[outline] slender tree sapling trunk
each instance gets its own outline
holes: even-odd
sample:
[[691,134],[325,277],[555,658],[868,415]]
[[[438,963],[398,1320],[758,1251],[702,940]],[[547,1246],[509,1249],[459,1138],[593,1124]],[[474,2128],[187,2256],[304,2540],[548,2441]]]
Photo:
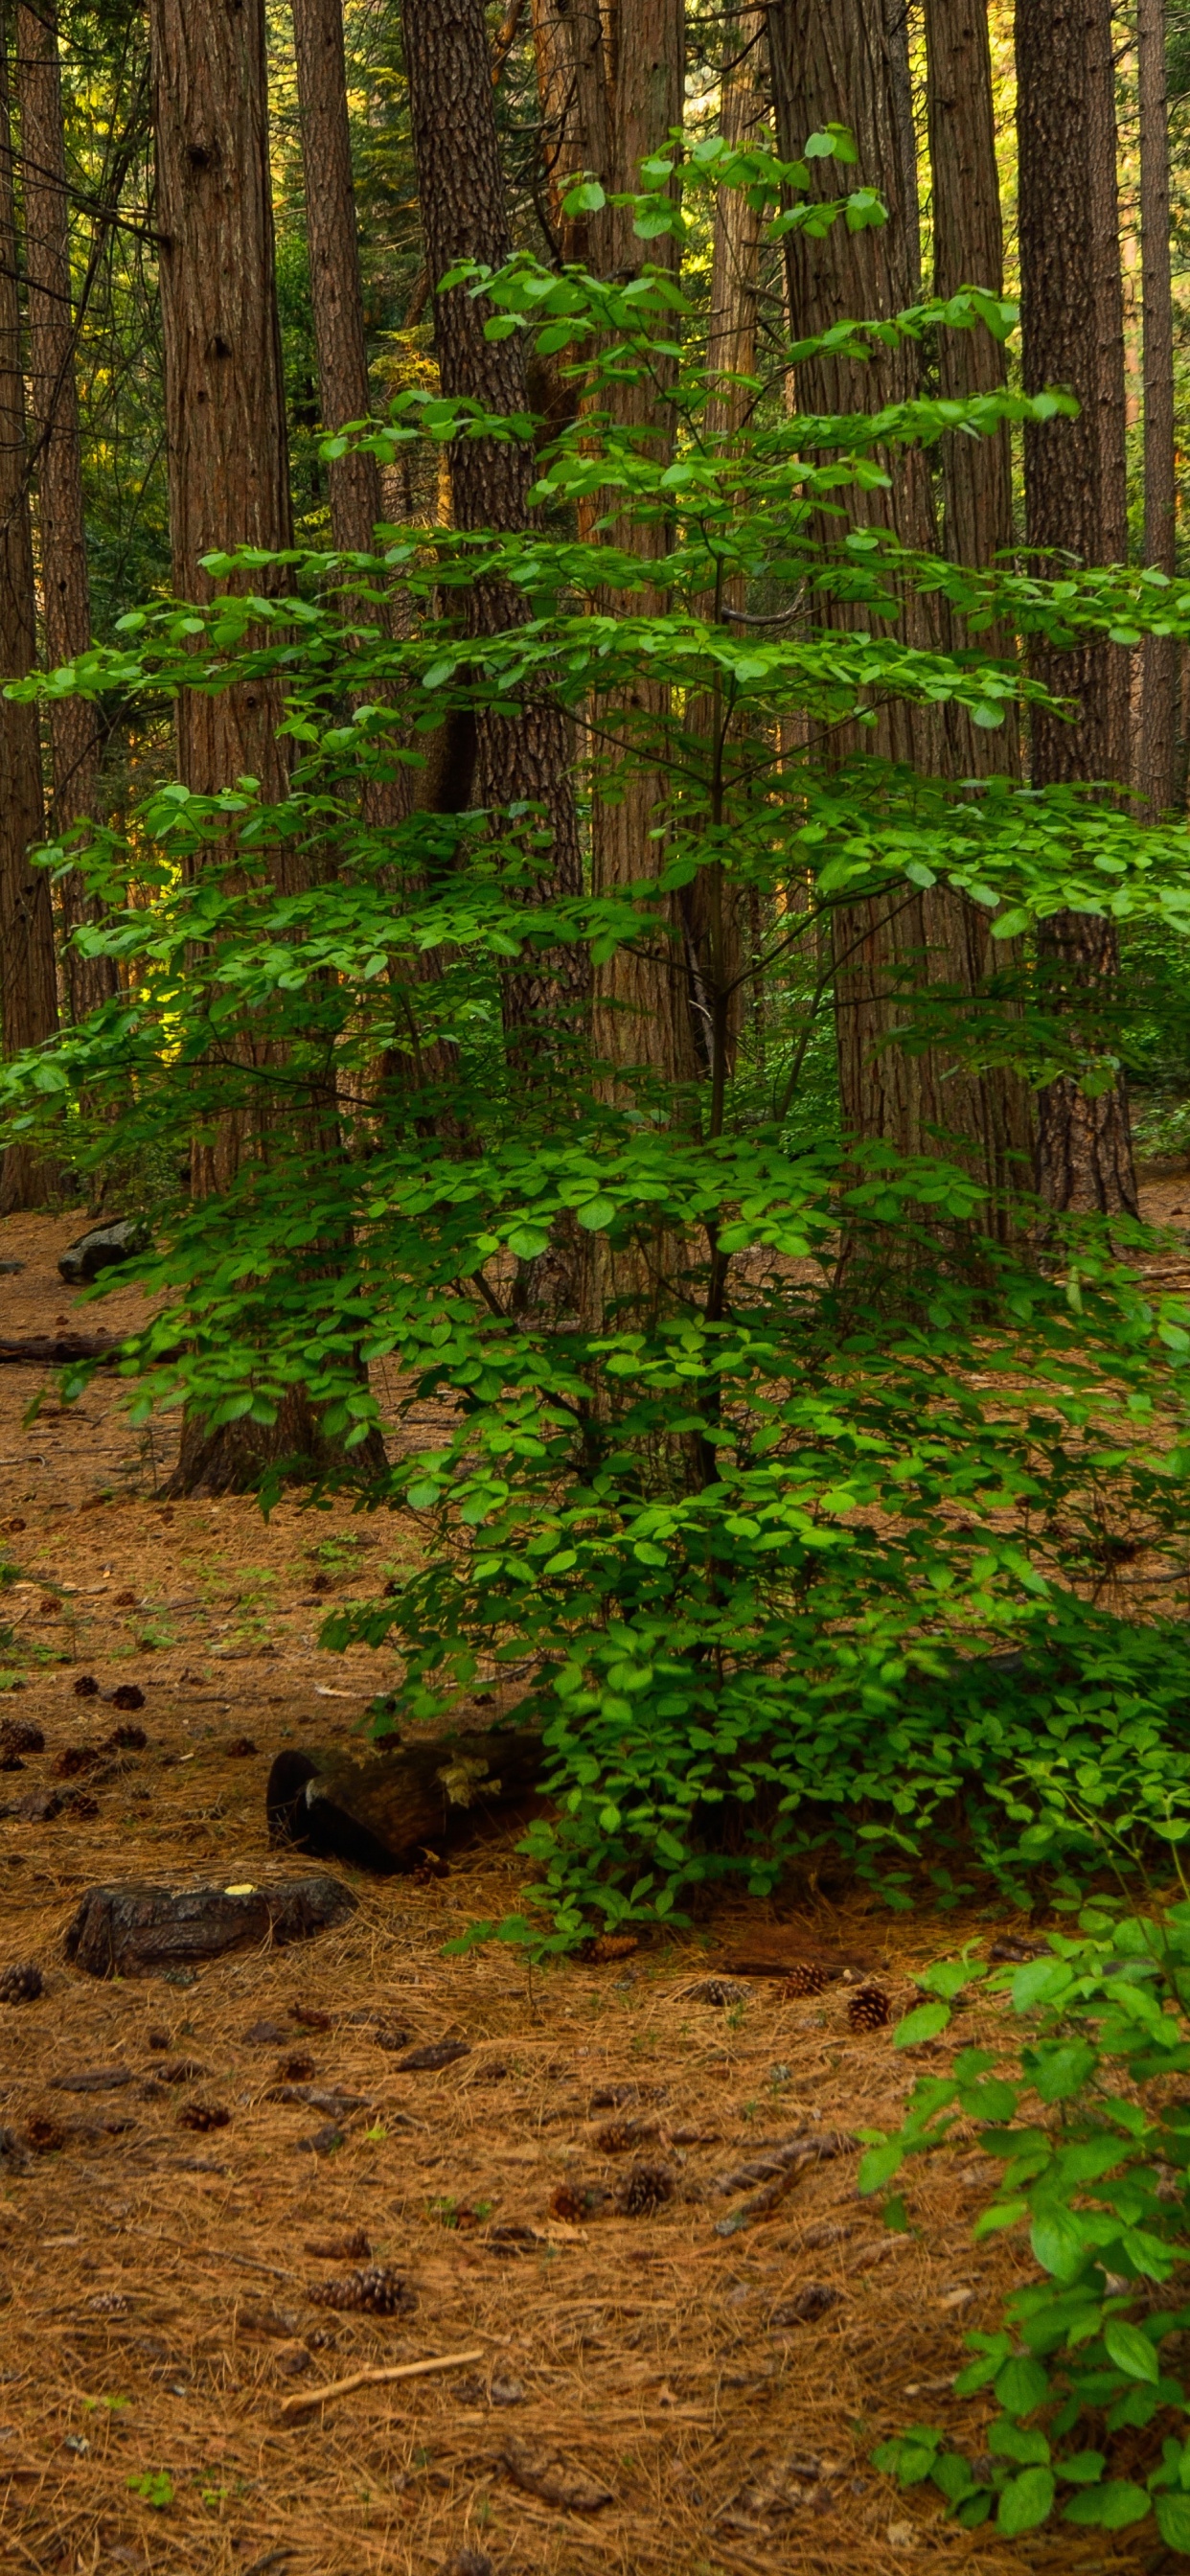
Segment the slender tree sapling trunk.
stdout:
[[[76,326],[72,303],[68,202],[57,21],[53,0],[36,9],[21,0],[16,13],[16,89],[20,113],[28,323],[28,381],[32,458],[35,471],[45,657],[52,669],[87,651],[92,636],[76,374]],[[54,699],[49,712],[52,765],[51,828],[61,834],[82,818],[97,818],[100,748],[96,708],[79,697]],[[77,1020],[118,988],[114,960],[83,957],[69,945],[64,960],[70,1016]],[[94,914],[78,878],[66,878],[61,895],[67,928]]]
[[[56,975],[49,879],[29,865],[29,850],[42,837],[44,818],[38,710],[34,705],[16,705],[0,696],[0,1021],[5,1051],[10,1055],[48,1039],[57,1025]],[[24,677],[35,663],[37,642],[33,555],[28,498],[29,462],[25,426],[6,24],[0,11],[0,680]],[[31,1147],[15,1142],[5,1150],[0,1178],[0,1213],[37,1205],[53,1181]]]
[[[1169,140],[1164,0],[1138,0],[1137,15],[1143,323],[1144,563],[1172,576],[1175,568],[1176,490]],[[1155,817],[1173,806],[1176,779],[1179,654],[1177,639],[1152,636],[1143,645],[1140,738],[1137,766],[1138,784],[1149,813]]]
[[[1108,341],[1109,270],[1120,254],[1114,231],[1110,250],[1102,237],[1109,197],[1105,160],[1103,53],[1110,40],[1109,0],[1017,0],[1016,41],[1023,366],[1026,390],[1062,385],[1080,398],[1079,417],[1027,423],[1024,444],[1028,543],[1046,551],[1054,570],[1070,557],[1089,566],[1109,556],[1124,519],[1117,420],[1124,350]],[[1041,1092],[1038,1107],[1037,1182],[1040,1195],[1055,1208],[1109,1213],[1136,1212],[1136,1189],[1126,1091],[1121,1079],[1091,1099],[1065,1075]],[[1076,701],[1075,724],[1036,712],[1031,725],[1031,774],[1035,786],[1073,780],[1099,783],[1128,776],[1128,748],[1121,721],[1120,655],[1108,644],[1089,644],[1073,652],[1038,651],[1035,666],[1057,695]],[[1047,922],[1038,945],[1052,1007],[1109,1009],[1119,961],[1115,927],[1094,916],[1066,912]]]

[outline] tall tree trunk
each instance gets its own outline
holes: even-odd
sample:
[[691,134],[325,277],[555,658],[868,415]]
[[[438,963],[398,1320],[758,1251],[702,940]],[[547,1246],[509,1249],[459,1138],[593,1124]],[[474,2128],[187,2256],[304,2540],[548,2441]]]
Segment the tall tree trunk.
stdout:
[[[942,300],[973,284],[1003,295],[1003,236],[996,148],[987,0],[926,0],[927,92],[933,216],[934,294]],[[984,568],[1013,545],[1012,453],[1007,423],[991,438],[949,438],[942,451],[944,552],[956,562]],[[1007,380],[1005,348],[989,330],[942,330],[938,340],[939,391],[943,400],[964,399],[1002,392]],[[1018,746],[1015,726],[992,734],[955,713],[951,734],[962,771],[988,775],[1015,764]],[[1011,649],[1002,634],[983,638],[991,652]]]
[[[1138,0],[1137,19],[1143,315],[1144,562],[1172,576],[1175,568],[1176,497],[1170,187],[1165,13],[1164,0]],[[1139,787],[1149,813],[1155,817],[1171,808],[1175,795],[1179,646],[1175,638],[1148,637],[1142,649],[1141,725],[1137,768]]]
[[[944,300],[970,284],[1003,295],[1003,247],[987,0],[926,0],[927,102],[932,198],[935,296]],[[1014,543],[1010,430],[1006,423],[992,437],[951,436],[942,449],[944,552],[953,561],[987,568]],[[979,1076],[977,1096],[971,1101],[989,1180],[1008,1193],[1028,1180],[1033,1139],[1033,1104],[1024,1080],[1005,1067]],[[943,399],[965,399],[1002,391],[1007,379],[1004,346],[980,326],[970,330],[941,330],[938,342],[939,390]],[[947,724],[946,769],[959,777],[1019,771],[1020,739],[1014,712],[996,733],[981,729],[953,708]],[[987,913],[965,903],[961,911],[971,975],[978,984],[991,974],[1020,970],[1021,952],[992,943]],[[1001,630],[982,635],[983,649],[1011,656],[1011,642]]]
[[[346,84],[342,0],[293,0],[292,12],[300,117],[313,320],[323,426],[331,433],[368,415],[370,401]],[[371,454],[353,451],[329,462],[332,534],[336,550],[371,552],[382,511],[379,461]]]
[[[402,0],[414,150],[428,269],[434,289],[455,261],[471,257],[497,267],[509,256],[511,247],[492,96],[491,58],[482,0]],[[503,808],[527,801],[544,808],[550,844],[535,891],[544,900],[582,892],[582,862],[572,785],[573,735],[563,711],[549,699],[527,702],[515,716],[483,714],[448,727],[448,762],[440,793],[448,809]],[[490,308],[463,286],[435,296],[436,339],[442,391],[475,399],[499,414],[528,409],[524,354],[518,337],[492,342],[483,335]],[[450,450],[454,521],[461,530],[513,531],[528,525],[536,463],[532,446],[517,440],[459,439]],[[585,958],[574,948],[528,961],[504,980],[504,1008],[509,1037],[524,1057],[582,1003],[586,987]],[[467,595],[471,633],[493,635],[530,618],[525,595],[507,582],[481,581]]]
[[[939,1048],[910,1053],[896,1040],[907,1019],[906,995],[938,985],[972,1006],[987,965],[986,927],[976,908],[955,895],[902,891],[842,908],[834,915],[836,1036],[844,1129],[855,1140],[887,1142],[901,1153],[962,1157],[994,1193],[1011,1188],[1016,1122],[1000,1077],[980,1074]],[[890,211],[887,226],[851,233],[839,222],[821,242],[796,231],[787,236],[788,308],[795,335],[823,332],[844,319],[882,319],[914,301],[917,282],[916,160],[905,166],[904,121],[884,0],[774,0],[769,26],[779,150],[796,159],[809,133],[833,121],[847,124],[857,141],[859,178],[880,186]],[[813,414],[866,413],[913,396],[919,388],[920,358],[914,343],[902,342],[865,364],[830,355],[798,368],[798,410]],[[891,459],[889,490],[847,496],[849,515],[895,529],[907,546],[931,549],[936,543],[929,464],[923,452],[910,446]],[[863,745],[933,774],[954,766],[950,733],[935,713],[894,701]],[[911,644],[934,650],[947,639],[934,606],[906,590],[901,632]],[[824,194],[845,193],[853,174],[823,160],[813,165]],[[865,622],[841,608],[832,614],[839,625]],[[826,521],[823,542],[837,544],[837,522]]]
[[[743,189],[723,187],[716,194],[706,363],[711,387],[705,413],[706,438],[728,454],[755,399],[735,379],[752,377],[756,362],[758,284],[762,217],[748,206]],[[711,1126],[717,1127],[723,1080],[734,1068],[742,1006],[743,939],[740,900],[717,863],[701,869],[680,898],[688,967],[694,1050],[700,1070],[712,1080]],[[762,85],[764,10],[750,6],[728,21],[724,39],[728,57],[722,74],[720,130],[731,147],[744,150],[755,143],[768,108]],[[700,744],[712,822],[721,820],[716,810],[723,743],[723,706],[719,694],[707,692],[688,700],[684,730]],[[747,583],[729,575],[717,604],[713,594],[703,603],[706,616],[743,612]]]
[[566,216],[562,202],[573,181],[588,173],[611,185],[611,120],[600,0],[533,0],[533,26],[538,88],[552,220],[562,260],[603,276],[610,268],[612,212],[609,208]]
[[[263,0],[228,9],[215,0],[152,0],[151,33],[173,581],[177,595],[203,603],[218,587],[201,566],[204,553],[243,545],[278,551],[292,544],[286,419],[275,284],[273,220],[268,157],[267,62]],[[278,688],[254,679],[215,694],[185,690],[177,702],[180,776],[194,789],[211,793],[246,773],[258,779],[266,799],[280,800],[288,789],[288,759],[275,731],[281,703]],[[280,882],[289,863],[283,846],[273,863]]]
[[[56,975],[49,881],[44,872],[30,868],[28,850],[42,837],[44,818],[38,710],[34,705],[15,705],[0,696],[0,1014],[5,1052],[11,1055],[51,1037],[57,1023]],[[24,407],[6,24],[0,11],[0,683],[27,675],[36,660],[36,613]],[[16,1142],[6,1148],[0,1180],[0,1213],[37,1205],[51,1181],[32,1148]]]
[[[276,551],[292,543],[287,440],[276,295],[269,155],[264,0],[227,9],[217,0],[152,0],[151,34],[173,580],[178,595],[204,602],[216,591],[200,560],[208,551],[245,545]],[[214,694],[184,689],[178,698],[177,747],[181,778],[197,792],[213,793],[248,773],[271,803],[284,800],[290,780],[285,746],[276,733],[282,698],[277,684],[253,678]],[[273,1426],[239,1422],[210,1433],[188,1412],[173,1492],[249,1490],[268,1466],[299,1456],[317,1468],[334,1464],[342,1451],[324,1442],[304,1392],[287,1397]],[[268,1153],[268,1108],[250,1122],[230,1114],[194,1155],[193,1186],[197,1197],[227,1189],[245,1155]],[[335,1143],[333,1103],[310,1107],[308,1144],[312,1164]],[[298,890],[304,863],[284,839],[269,858],[278,892]],[[275,1055],[243,1038],[242,1053],[261,1073],[264,1100]]]
[[[1027,542],[1093,565],[1109,554],[1122,524],[1116,383],[1123,381],[1123,348],[1107,344],[1108,275],[1119,246],[1101,238],[1109,192],[1105,171],[1103,55],[1110,43],[1110,0],[1016,0],[1016,42],[1023,367],[1026,390],[1062,384],[1080,397],[1080,415],[1025,425]],[[1090,1100],[1072,1078],[1062,1077],[1039,1095],[1037,1183],[1041,1197],[1058,1209],[1136,1212],[1136,1190],[1126,1092],[1122,1081]],[[1119,667],[1110,645],[1093,644],[1069,653],[1037,652],[1036,667],[1049,686],[1078,705],[1075,724],[1036,713],[1031,726],[1033,783],[1104,781],[1127,776],[1127,744],[1121,738]],[[1090,915],[1062,913],[1046,924],[1038,946],[1052,1007],[1108,1008],[1119,962],[1115,927]]]
[[[647,754],[669,711],[668,691],[641,676],[627,695],[598,700],[592,714],[597,773],[592,815],[592,876],[597,894],[656,879],[664,865],[666,782]],[[642,1068],[665,1083],[693,1078],[697,1068],[680,907],[671,899],[658,909],[658,928],[626,945],[595,969],[593,1041],[597,1058],[618,1069]],[[683,122],[685,29],[682,0],[607,0],[603,11],[612,126],[612,178],[617,191],[641,189],[640,165]],[[664,464],[672,441],[672,421],[648,379],[616,390],[615,419],[650,458]],[[645,243],[634,233],[631,207],[614,208],[610,263],[617,279],[631,279],[647,264],[677,274],[679,246],[670,234]],[[643,527],[626,514],[608,527],[610,542],[651,561],[664,554],[669,539],[663,522]],[[642,614],[661,603],[648,590],[636,599]]]
[[[53,0],[37,10],[21,0],[17,10],[16,84],[21,123],[28,321],[28,373],[33,457],[36,473],[45,656],[52,669],[87,651],[92,635],[76,377],[67,192],[57,22]],[[100,748],[96,708],[78,697],[52,701],[49,717],[53,773],[51,828],[61,834],[82,818],[97,818]],[[65,972],[71,1018],[78,1020],[118,988],[114,960],[83,957],[68,945]],[[66,928],[95,915],[78,878],[70,877],[62,890]]]

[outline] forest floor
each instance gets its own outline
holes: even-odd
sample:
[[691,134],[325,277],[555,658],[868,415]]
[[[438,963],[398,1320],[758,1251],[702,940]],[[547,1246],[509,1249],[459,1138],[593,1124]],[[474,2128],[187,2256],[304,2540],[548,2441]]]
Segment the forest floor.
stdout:
[[[891,2233],[856,2192],[856,2147],[813,2163],[767,2223],[723,2231],[743,2199],[717,2182],[794,2133],[891,2126],[923,2060],[848,2022],[848,1991],[869,1976],[904,2010],[913,1970],[963,1941],[1033,1930],[1006,1912],[891,1918],[864,1897],[807,1910],[733,1902],[697,1932],[602,1966],[570,1962],[533,1975],[508,1948],[444,1959],[443,1944],[477,1918],[507,1912],[522,1878],[511,1827],[423,1886],[337,1867],[359,1902],[346,1927],[287,1950],[245,1953],[164,1978],[98,1983],[66,1967],[62,1936],[86,1887],[135,1879],[228,1886],[300,1875],[311,1864],[268,1847],[263,1784],[280,1745],[350,1743],[385,1673],[366,1649],[335,1657],[316,1644],[327,1601],[377,1591],[399,1551],[382,1524],[285,1502],[266,1525],[249,1500],[162,1502],[163,1441],[129,1429],[116,1381],[101,1373],[79,1407],[59,1409],[50,1371],[0,1366],[0,1536],[20,1578],[3,1593],[10,1714],[39,1722],[46,1749],[0,1780],[0,1963],[36,1961],[45,1992],[0,2014],[0,2565],[89,2576],[124,2568],[193,2576],[432,2576],[463,2546],[488,2553],[497,2576],[767,2576],[777,2570],[888,2576],[939,2560],[979,2576],[1173,2566],[1146,2536],[1055,2529],[1009,2546],[944,2526],[931,2488],[902,2496],[870,2466],[873,2443],[913,2420],[944,2424],[976,2451],[980,2407],[951,2393],[968,2331],[994,2327],[1020,2248],[969,2235],[991,2168],[972,2148],[912,2173],[909,2233]],[[8,1221],[0,1233],[0,1336],[127,1327],[140,1309],[135,1291],[88,1310],[62,1288],[53,1265],[83,1213]],[[309,2249],[359,2234],[409,2290],[392,2318],[332,2311],[309,2293],[353,2268]],[[57,1764],[111,1731],[110,1692],[135,1682],[148,1742],[89,1771],[73,1808]],[[368,2386],[286,2418],[283,2400],[369,2365],[463,2354],[476,2358],[437,2378]],[[733,1962],[758,1957],[847,1963],[822,1996],[789,2001],[779,1978],[734,1976]],[[401,2072],[376,2037],[399,2026],[414,2043],[464,2039],[468,2051],[439,2071]],[[631,2216],[614,2210],[628,2171],[664,2166],[672,2196]],[[328,2125],[318,2105],[270,2098],[285,2068],[291,2080],[359,2099]],[[1186,1181],[1155,1191],[1149,1213],[1176,1226],[1190,1204]],[[15,1812],[30,1791],[56,1784],[66,1804],[40,1822]],[[196,2104],[231,2116],[205,2131],[187,2121]],[[611,2214],[563,2218],[590,2192]]]

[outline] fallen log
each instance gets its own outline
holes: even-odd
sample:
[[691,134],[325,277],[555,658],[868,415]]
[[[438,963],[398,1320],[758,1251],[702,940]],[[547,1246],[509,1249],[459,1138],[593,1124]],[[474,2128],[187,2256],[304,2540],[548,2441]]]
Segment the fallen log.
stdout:
[[383,1873],[408,1872],[472,1835],[490,1817],[534,1795],[545,1759],[539,1735],[511,1731],[397,1744],[358,1764],[336,1751],[282,1751],[272,1766],[266,1790],[266,1808],[271,1836],[325,1857],[334,1856]]
[[93,1887],[86,1892],[65,1936],[65,1955],[79,1971],[102,1978],[143,1974],[167,1968],[187,1967],[229,1952],[270,1942],[278,1947],[314,1936],[341,1923],[356,1910],[356,1897],[338,1881],[319,1874],[236,1891],[201,1885],[177,1890],[134,1883]]
[[0,1363],[50,1365],[85,1360],[107,1361],[118,1355],[124,1347],[124,1336],[65,1334],[57,1336],[34,1336],[29,1338],[0,1340]]

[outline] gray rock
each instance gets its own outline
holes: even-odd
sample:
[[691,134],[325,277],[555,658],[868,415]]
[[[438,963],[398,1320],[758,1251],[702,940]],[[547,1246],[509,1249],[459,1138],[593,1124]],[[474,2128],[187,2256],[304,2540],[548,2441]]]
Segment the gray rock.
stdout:
[[142,1219],[125,1219],[91,1229],[73,1242],[58,1260],[59,1275],[68,1286],[90,1285],[105,1268],[121,1264],[150,1247],[149,1230]]

